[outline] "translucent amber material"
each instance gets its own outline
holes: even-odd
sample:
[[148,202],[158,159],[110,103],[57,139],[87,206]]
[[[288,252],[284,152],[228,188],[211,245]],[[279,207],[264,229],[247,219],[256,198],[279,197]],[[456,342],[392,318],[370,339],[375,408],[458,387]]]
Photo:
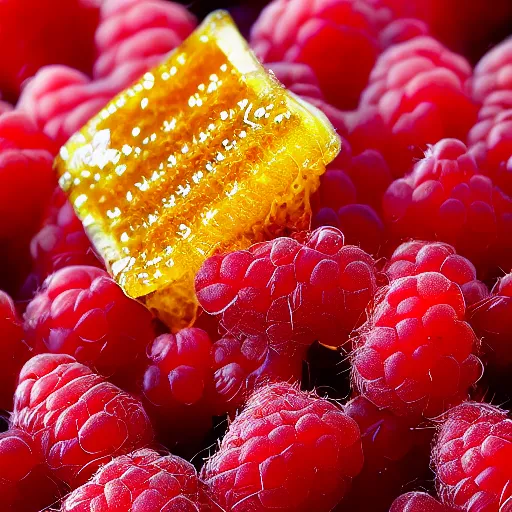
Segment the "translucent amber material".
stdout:
[[129,296],[141,299],[173,327],[184,325],[193,318],[196,306],[193,284],[194,274],[206,258],[218,251],[240,248],[291,229],[305,227],[309,219],[309,195],[318,187],[320,174],[339,151],[339,138],[323,114],[292,96],[259,64],[227,14],[220,11],[214,13],[163,63],[118,96],[66,143],[56,161],[61,186],[67,192],[93,243],[105,260],[108,269]]

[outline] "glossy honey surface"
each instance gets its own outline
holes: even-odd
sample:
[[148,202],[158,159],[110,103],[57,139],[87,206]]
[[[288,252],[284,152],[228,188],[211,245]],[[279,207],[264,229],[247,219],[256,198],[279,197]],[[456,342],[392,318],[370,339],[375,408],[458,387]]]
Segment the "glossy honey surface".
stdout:
[[323,114],[292,96],[258,63],[226,12],[219,11],[214,13],[162,64],[144,75],[139,81],[119,95],[62,147],[56,165],[61,187],[66,191],[96,248],[104,258],[108,269],[129,296],[141,299],[172,327],[186,325],[193,318],[196,306],[193,284],[194,274],[207,257],[219,251],[245,247],[257,241],[307,225],[309,221],[309,196],[318,186],[320,176],[339,151],[339,138]]

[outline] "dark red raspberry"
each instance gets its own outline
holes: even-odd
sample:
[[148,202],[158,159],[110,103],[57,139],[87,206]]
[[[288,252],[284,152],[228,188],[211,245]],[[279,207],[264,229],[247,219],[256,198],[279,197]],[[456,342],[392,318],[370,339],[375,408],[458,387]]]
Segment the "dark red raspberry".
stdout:
[[[233,404],[238,404],[231,392],[241,391],[252,379],[279,377],[284,379],[300,377],[300,367],[309,346],[315,341],[331,346],[339,346],[346,342],[350,332],[364,321],[366,308],[376,288],[376,272],[373,259],[358,247],[344,245],[344,236],[338,229],[324,227],[316,230],[303,242],[286,237],[254,245],[250,249],[212,257],[205,262],[196,277],[196,291],[200,304],[208,313],[218,315],[221,326],[227,333],[224,339],[215,344],[214,351],[217,390],[223,394],[228,391]],[[234,378],[236,382],[227,385]]]
[[444,505],[436,499],[428,494],[423,492],[409,492],[398,497],[393,503],[389,511],[390,512],[451,512],[455,509]]
[[251,43],[257,55],[265,62],[286,61],[307,63],[314,70],[320,82],[322,90],[328,102],[339,108],[354,108],[357,104],[359,96],[366,84],[378,52],[377,28],[391,18],[391,13],[377,2],[337,0],[332,0],[325,2],[309,2],[302,0],[275,0],[265,8],[252,28]]
[[13,428],[8,431],[0,434],[0,500],[3,512],[38,512],[53,504],[58,499],[59,493],[58,487],[52,479],[48,469],[44,462],[44,458],[39,449],[34,443],[31,436],[19,429]]
[[460,288],[446,277],[436,272],[428,272],[395,280],[384,290],[371,318],[361,330],[361,335],[353,356],[353,381],[357,390],[380,408],[386,408],[398,415],[414,418],[424,417],[431,418],[466,399],[470,388],[479,378],[482,372],[481,361],[473,354],[477,349],[477,339],[469,324],[464,321],[465,309],[464,299]]
[[21,321],[18,317],[13,301],[6,293],[0,291],[0,353],[2,353],[2,368],[0,374],[0,409],[8,410],[12,410],[13,397],[19,372],[24,364],[30,357],[30,352],[28,347],[24,341],[24,335]]
[[146,0],[142,3],[138,0],[103,0],[100,11],[101,15],[100,23],[95,35],[96,46],[98,55],[94,67],[94,78],[104,78],[126,63],[135,64],[147,70],[162,61],[166,54],[178,46],[194,30],[196,23],[194,16],[183,6],[177,3],[160,0]]
[[472,94],[476,101],[483,102],[491,93],[502,90],[512,91],[512,37],[510,37],[493,48],[479,61],[475,68],[472,80]]
[[372,72],[369,85],[362,94],[358,109],[347,116],[348,138],[355,154],[369,148],[377,149],[385,157],[394,176],[402,176],[417,158],[421,158],[429,145],[447,137],[454,137],[463,140],[476,120],[477,109],[467,93],[465,85],[471,73],[471,67],[463,57],[451,52],[439,42],[429,37],[418,37],[406,42],[392,46],[379,57]]
[[508,235],[512,229],[512,200],[493,184],[490,178],[479,174],[475,159],[468,153],[465,145],[456,139],[446,139],[439,142],[429,150],[425,158],[417,164],[409,175],[392,183],[385,194],[383,202],[384,218],[393,234],[400,238],[416,238],[428,240],[439,240],[453,245],[458,253],[470,259],[482,276],[496,272],[497,267],[512,268],[512,238]]
[[60,509],[61,512],[105,512],[122,511],[200,512],[200,486],[195,468],[188,462],[174,455],[162,455],[150,449],[141,449],[130,454],[117,457],[98,471],[91,480],[74,491],[65,499]]
[[62,268],[73,265],[89,265],[103,268],[103,262],[96,254],[85,232],[81,222],[77,217],[70,202],[60,188],[59,186],[54,192],[42,229],[32,239],[30,249],[38,282],[41,283],[49,275]]
[[281,510],[328,512],[346,495],[352,479],[361,471],[363,460],[358,425],[336,405],[311,393],[305,393],[288,384],[279,383],[260,388],[253,394],[244,410],[234,419],[220,445],[218,452],[208,460],[202,471],[202,477],[207,485],[213,501],[219,504],[222,510],[252,511]]
[[195,450],[191,455],[197,454],[197,441],[202,441],[211,425],[212,408],[208,398],[211,396],[213,375],[211,354],[212,344],[207,333],[199,328],[186,328],[175,334],[164,334],[156,338],[147,348],[148,361],[143,378],[143,393],[148,402],[147,410],[159,432],[159,438],[165,441],[166,446],[173,448],[173,452],[178,448],[183,454]]
[[87,72],[91,72],[94,55],[94,32],[98,23],[99,11],[93,0],[5,0],[0,3],[0,19],[2,23],[2,29],[0,33],[0,62],[2,62],[2,73],[0,79],[0,94],[12,101],[16,100],[22,83],[44,65],[57,63],[69,65]]
[[510,483],[511,478],[512,422],[505,411],[484,403],[467,402],[450,411],[440,429],[432,455],[436,473],[438,492],[442,502],[459,510],[473,510],[481,512],[495,512],[508,510],[512,501],[512,489]]
[[414,480],[418,481],[420,478],[431,479],[428,469],[433,429],[418,428],[387,410],[380,409],[363,396],[357,396],[347,403],[345,407],[346,414],[356,421],[360,429],[364,456],[364,464],[362,472],[355,478],[344,509],[356,512],[365,512],[369,510],[373,512],[388,512],[393,500],[406,484]]
[[476,270],[473,264],[466,258],[457,254],[454,248],[448,244],[440,242],[429,242],[414,240],[402,244],[396,249],[388,262],[385,271],[391,281],[401,278],[426,272],[439,272],[460,286],[467,306],[480,301],[489,294],[487,286],[476,278]]
[[34,436],[35,443],[43,453],[48,466],[55,476],[73,489],[82,484],[102,465],[110,461],[112,457],[128,453],[135,449],[147,446],[153,439],[152,427],[140,402],[94,373],[87,367],[76,362],[71,356],[60,354],[44,354],[33,357],[23,367],[15,397],[14,411],[11,420],[13,425]]
[[95,267],[79,266],[70,266],[62,269],[48,277],[39,293],[28,305],[24,316],[27,339],[34,348],[37,353],[49,352],[61,354],[70,354],[80,362],[87,365],[107,377],[113,377],[123,383],[132,379],[129,374],[136,362],[143,363],[145,347],[154,337],[151,313],[141,304],[125,295],[123,291],[104,270]]

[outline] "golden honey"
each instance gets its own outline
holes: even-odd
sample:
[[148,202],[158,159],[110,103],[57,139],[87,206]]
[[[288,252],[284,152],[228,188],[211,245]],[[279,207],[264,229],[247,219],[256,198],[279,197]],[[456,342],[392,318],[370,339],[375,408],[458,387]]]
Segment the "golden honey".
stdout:
[[226,12],[219,11],[210,15],[198,29],[161,64],[115,98],[63,146],[55,162],[61,186],[68,195],[91,240],[104,259],[111,274],[129,296],[142,300],[173,328],[184,326],[193,319],[196,308],[193,278],[203,261],[216,252],[246,247],[255,242],[291,230],[307,227],[310,213],[309,196],[319,186],[319,177],[341,148],[339,138],[325,116],[289,93],[258,63]]

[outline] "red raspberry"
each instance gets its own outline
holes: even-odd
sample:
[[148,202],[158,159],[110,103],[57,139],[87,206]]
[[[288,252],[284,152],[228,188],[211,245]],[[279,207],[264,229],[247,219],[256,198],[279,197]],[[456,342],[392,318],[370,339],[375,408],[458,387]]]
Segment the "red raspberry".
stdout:
[[396,180],[388,189],[383,200],[384,217],[392,233],[402,238],[416,238],[428,240],[441,240],[454,246],[458,253],[470,259],[481,273],[493,272],[499,266],[506,268],[512,267],[512,239],[508,234],[512,229],[512,199],[507,196],[487,177],[479,174],[475,161],[463,143],[454,139],[447,139],[439,142],[429,150],[425,158],[417,164],[412,172],[403,179]]
[[45,354],[34,357],[26,363],[20,374],[19,384],[15,397],[14,411],[11,419],[13,425],[34,436],[34,440],[43,452],[48,466],[57,477],[73,489],[82,484],[102,465],[115,456],[124,454],[145,446],[152,441],[152,429],[148,418],[139,401],[94,373],[87,367],[78,363],[71,356],[60,354]]
[[42,228],[32,239],[30,248],[38,281],[42,282],[47,276],[62,268],[73,265],[90,265],[102,268],[103,264],[96,254],[85,232],[81,222],[77,217],[70,202],[59,187],[55,190]]
[[426,493],[422,492],[409,492],[398,497],[393,503],[389,511],[390,512],[451,512],[453,509],[440,503],[438,500]]
[[512,91],[512,37],[510,37],[491,50],[481,59],[475,68],[472,80],[472,92],[473,96],[476,101],[483,102],[492,92],[503,90]]
[[512,88],[509,90],[499,91],[489,94],[479,112],[478,121],[468,134],[468,143],[481,171],[488,176],[508,195],[512,196]]
[[2,23],[2,29],[0,33],[0,60],[2,64],[2,73],[0,79],[0,92],[7,98],[13,101],[17,98],[21,84],[41,67],[47,64],[59,63],[73,66],[87,72],[91,71],[94,55],[93,37],[98,21],[99,10],[92,0],[5,0],[0,3],[0,19]]
[[432,455],[437,478],[438,493],[444,503],[459,510],[473,510],[481,512],[495,512],[508,510],[512,501],[511,475],[512,423],[505,411],[484,403],[469,402],[461,405],[448,412],[446,421],[441,426]]
[[194,16],[183,6],[176,3],[159,0],[147,0],[143,2],[136,0],[103,0],[101,7],[101,20],[95,35],[96,44],[98,55],[94,67],[94,78],[104,78],[126,63],[135,64],[147,70],[162,61],[165,55],[178,46],[194,30],[196,23]]
[[[346,403],[345,413],[356,421],[360,427],[364,458],[363,470],[354,480],[345,509],[354,512],[358,511],[387,512],[392,501],[408,482],[424,477],[432,478],[424,473],[428,470],[432,429],[416,429],[408,422],[386,410],[380,410],[365,397],[359,396]],[[372,489],[370,495],[367,489]]]
[[467,305],[471,305],[485,298],[489,293],[487,286],[476,278],[476,270],[473,264],[467,259],[457,254],[453,246],[440,242],[427,242],[415,240],[402,244],[396,249],[388,262],[385,271],[391,281],[401,278],[426,272],[439,272],[460,286]]
[[101,468],[91,480],[74,491],[65,499],[60,509],[61,512],[101,512],[126,511],[199,512],[199,481],[194,467],[186,461],[174,455],[161,455],[151,449],[141,449],[130,454],[117,457]]
[[361,331],[361,337],[353,356],[353,381],[357,390],[380,408],[386,408],[400,416],[433,418],[449,407],[466,399],[469,389],[480,377],[482,368],[480,360],[472,353],[476,350],[477,340],[472,328],[464,321],[465,309],[464,299],[459,287],[443,275],[435,272],[427,272],[418,275],[397,279],[384,291],[372,317]]
[[305,63],[312,67],[318,78],[327,101],[339,108],[352,108],[356,106],[361,92],[366,84],[378,52],[376,28],[392,15],[386,9],[366,1],[332,0],[324,2],[309,2],[302,0],[274,0],[265,8],[252,28],[251,43],[257,55],[265,62],[281,61]]
[[71,266],[62,269],[48,277],[39,293],[28,305],[25,314],[25,327],[27,338],[38,353],[48,352],[71,355],[107,377],[113,376],[122,382],[130,381],[134,363],[142,361],[145,347],[154,337],[151,314],[143,305],[127,297],[121,289],[104,270],[95,267],[79,266]]
[[[250,249],[212,257],[205,262],[196,277],[196,291],[200,304],[208,313],[218,315],[222,327],[227,333],[225,340],[215,344],[215,351],[217,390],[225,388],[226,372],[231,380],[236,373],[237,384],[228,386],[231,391],[245,387],[245,379],[277,376],[284,379],[301,377],[299,369],[309,347],[315,340],[330,346],[339,346],[346,342],[350,332],[364,321],[365,309],[376,288],[376,273],[373,259],[358,247],[344,245],[343,233],[334,228],[318,228],[302,242],[289,238],[281,238],[254,245]],[[248,376],[240,359],[249,360],[252,374]]]
[[53,481],[45,464],[43,456],[36,447],[30,435],[15,427],[8,431],[0,434],[0,500],[3,512],[38,512],[53,504],[59,494],[57,486]]
[[212,496],[212,500],[220,505],[223,510],[252,511],[278,510],[328,512],[346,495],[352,479],[361,469],[363,461],[359,431],[356,423],[334,404],[311,393],[305,393],[288,384],[278,383],[258,389],[253,395],[244,410],[231,423],[217,453],[208,460],[202,471],[202,476]]
[[392,46],[379,57],[370,76],[370,83],[362,94],[358,110],[347,117],[348,137],[355,154],[369,148],[378,149],[386,159],[393,174],[398,177],[403,175],[410,167],[414,159],[421,158],[428,145],[447,137],[455,137],[463,140],[476,119],[477,109],[466,92],[465,85],[471,73],[471,67],[463,57],[451,52],[440,43],[429,37],[418,37],[409,41]]
[[0,409],[11,410],[12,406],[13,397],[19,372],[24,364],[29,358],[29,349],[23,340],[24,336],[22,324],[18,316],[12,299],[5,293],[0,290],[0,351],[2,354],[2,369],[0,373]]
[[192,455],[197,453],[196,441],[202,441],[211,425],[212,410],[208,398],[211,393],[212,380],[211,341],[206,332],[197,328],[186,328],[175,334],[164,334],[156,338],[148,348],[148,364],[143,377],[143,393],[149,404],[147,409],[157,427],[161,430],[160,439],[165,439],[167,446],[175,445],[187,451],[196,450]]

